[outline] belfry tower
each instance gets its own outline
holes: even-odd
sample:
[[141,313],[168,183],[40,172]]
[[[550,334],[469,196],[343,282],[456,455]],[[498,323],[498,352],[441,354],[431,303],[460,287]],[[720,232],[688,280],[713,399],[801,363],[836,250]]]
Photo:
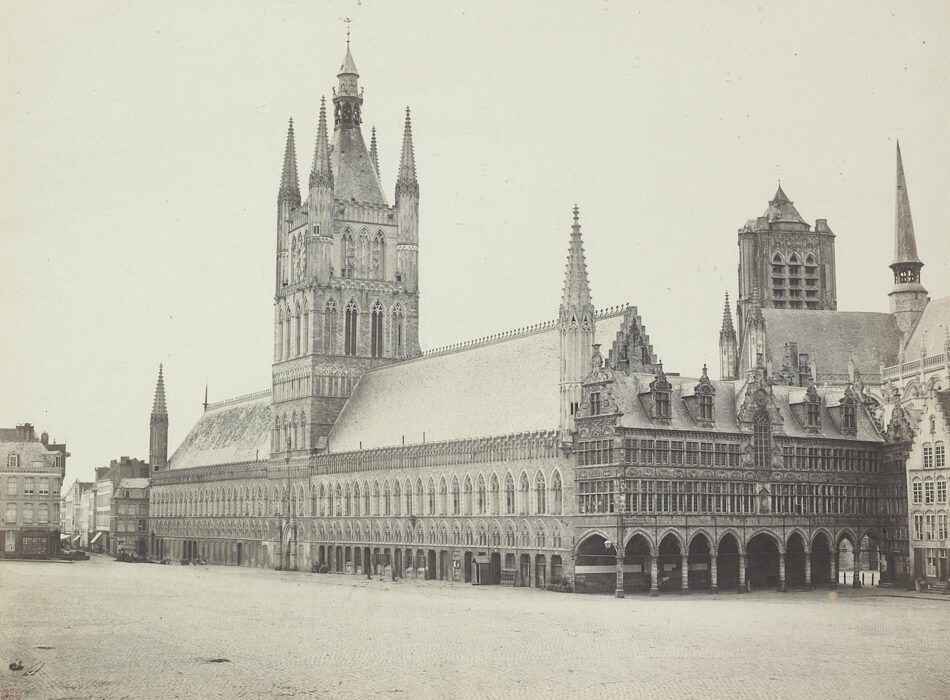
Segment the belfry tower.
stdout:
[[575,204],[573,212],[573,223],[566,268],[564,285],[558,319],[560,344],[560,428],[562,432],[562,441],[566,439],[567,432],[574,429],[574,417],[579,407],[582,393],[582,383],[589,373],[591,364],[592,346],[594,342],[595,318],[585,260],[578,208]]
[[395,206],[389,206],[380,181],[378,145],[374,137],[370,153],[362,135],[364,94],[348,41],[332,100],[333,133],[329,132],[327,101],[321,102],[307,196],[303,202],[298,182],[294,122],[288,128],[278,200],[274,324],[273,403],[272,455],[300,455],[327,450],[327,437],[360,375],[369,369],[418,355],[418,218],[419,186],[416,176],[410,116],[406,110],[401,160],[395,190]]
[[150,472],[162,471],[167,467],[168,455],[168,419],[162,366],[160,363],[150,420],[149,458]]
[[895,240],[895,253],[893,262],[889,265],[894,275],[894,286],[889,295],[891,312],[906,342],[929,300],[927,290],[921,285],[921,269],[924,263],[918,258],[914,229],[902,161],[900,147],[898,142],[896,153],[897,178],[896,183]]

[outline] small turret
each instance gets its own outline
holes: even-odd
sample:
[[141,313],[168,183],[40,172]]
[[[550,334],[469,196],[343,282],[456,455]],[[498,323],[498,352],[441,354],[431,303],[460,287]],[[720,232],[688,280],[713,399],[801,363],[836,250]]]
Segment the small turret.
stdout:
[[322,97],[312,167],[309,179],[308,215],[310,226],[307,238],[308,267],[318,284],[325,285],[330,282],[333,241],[332,221],[334,196],[334,177],[331,162],[325,97]]
[[720,357],[720,380],[737,380],[737,364],[738,342],[729,305],[729,295],[727,291],[725,297],[722,322],[719,339]]
[[374,125],[371,130],[370,158],[372,162],[377,175],[378,177],[379,175],[378,149],[377,145],[376,130]]
[[[579,209],[575,204],[573,212],[573,222],[559,314],[560,368],[560,425],[563,442],[569,441],[569,433],[574,427],[574,417],[579,407],[582,393],[582,384],[590,367],[590,348],[594,346],[595,332],[595,316],[591,296],[579,219]],[[599,349],[595,346],[595,355]]]
[[150,422],[149,459],[150,471],[154,472],[163,470],[167,466],[168,420],[163,373],[163,367],[160,363]]
[[301,198],[298,179],[293,119],[290,119],[287,133],[281,179],[278,195],[278,211],[276,257],[276,285],[278,291],[289,279],[289,251],[288,234],[292,212],[300,206]]
[[889,295],[891,312],[903,336],[904,342],[908,339],[929,300],[926,289],[922,286],[920,273],[923,265],[917,254],[915,235],[902,161],[900,147],[898,142],[896,153],[897,174],[895,224],[895,255],[890,267],[894,274],[894,286]]
[[404,134],[398,174],[395,189],[398,231],[397,256],[398,264],[397,273],[407,291],[411,293],[418,291],[418,231],[419,187],[415,168],[410,109],[407,105],[404,126]]

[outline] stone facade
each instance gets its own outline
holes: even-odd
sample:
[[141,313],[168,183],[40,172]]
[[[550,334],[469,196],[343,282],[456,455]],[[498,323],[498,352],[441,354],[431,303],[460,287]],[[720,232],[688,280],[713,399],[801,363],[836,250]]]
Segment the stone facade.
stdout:
[[61,504],[60,491],[67,454],[64,444],[51,444],[46,433],[37,438],[32,424],[26,423],[10,429],[0,429],[0,485],[2,489],[3,519],[0,529],[0,558],[47,558],[55,555],[60,549]]

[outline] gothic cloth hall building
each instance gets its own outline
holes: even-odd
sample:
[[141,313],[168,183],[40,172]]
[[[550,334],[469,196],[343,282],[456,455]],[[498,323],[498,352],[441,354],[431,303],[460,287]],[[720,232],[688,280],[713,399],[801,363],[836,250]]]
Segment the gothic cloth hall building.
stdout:
[[[337,572],[377,572],[466,582],[572,586],[578,591],[805,585],[835,581],[840,542],[871,541],[894,572],[900,568],[899,528],[906,527],[903,463],[885,458],[885,438],[860,390],[852,386],[777,385],[761,352],[747,367],[739,365],[740,339],[734,339],[728,377],[686,379],[663,369],[635,306],[596,310],[592,303],[578,210],[574,208],[563,291],[556,320],[431,351],[419,348],[419,199],[410,116],[407,108],[393,204],[381,187],[375,132],[367,148],[362,131],[364,96],[348,45],[330,104],[322,103],[305,197],[300,192],[293,122],[288,131],[276,209],[273,382],[269,390],[210,404],[171,457],[152,457],[149,548],[154,554],[238,565],[304,570],[319,565]],[[802,296],[802,309],[835,310],[833,238],[826,224],[806,232],[815,242],[815,258],[801,261],[816,293]],[[774,224],[802,227],[780,195]],[[752,292],[740,307],[742,322],[765,312]],[[153,444],[168,433],[163,401],[163,422],[153,420]]]

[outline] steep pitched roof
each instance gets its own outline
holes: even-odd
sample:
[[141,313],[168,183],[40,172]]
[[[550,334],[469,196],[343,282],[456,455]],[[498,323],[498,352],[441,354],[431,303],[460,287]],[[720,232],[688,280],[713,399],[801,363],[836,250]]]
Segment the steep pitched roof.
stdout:
[[360,127],[338,127],[334,133],[333,143],[330,156],[333,169],[334,194],[336,198],[346,201],[354,201],[367,204],[386,205],[387,203],[379,178],[361,133]]
[[[443,353],[434,354],[367,372],[361,378],[331,431],[328,442],[331,452],[400,445],[405,438],[406,444],[483,437],[541,430],[557,430],[560,419],[560,368],[559,331],[556,325],[548,324],[539,329]],[[623,312],[595,319],[597,342],[609,342],[617,335]]]
[[150,484],[149,478],[145,477],[129,477],[127,478],[123,478],[116,487],[118,489],[141,489],[148,488]]
[[181,443],[169,460],[169,469],[182,469],[191,467],[268,459],[270,454],[271,428],[271,391],[266,391],[211,404]]
[[799,214],[792,201],[790,201],[779,184],[778,188],[774,197],[769,202],[769,206],[763,216],[768,218],[769,223],[794,223],[808,225],[806,221]]
[[810,363],[816,363],[819,375],[847,375],[850,352],[855,367],[864,376],[879,376],[881,362],[888,366],[896,362],[901,335],[892,315],[885,313],[831,311],[827,310],[801,310],[761,309],[766,322],[768,359],[776,366],[784,357],[786,343],[798,343],[798,352],[808,354]]
[[[709,381],[714,389],[714,425],[706,428],[693,417],[682,399],[692,395],[700,379],[667,375],[667,380],[672,386],[670,424],[662,429],[696,432],[740,432],[736,407],[744,399],[745,381]],[[616,373],[610,391],[621,412],[620,426],[627,428],[657,429],[657,425],[652,420],[644,403],[639,400],[639,395],[647,391],[655,375],[641,373],[628,375]],[[842,435],[828,409],[837,406],[843,393],[841,389],[831,388],[817,390],[822,399],[821,436],[839,439],[853,439],[881,443],[882,439],[870,418],[861,411],[858,412],[857,435],[853,438]],[[797,387],[773,386],[772,394],[782,419],[782,432],[789,437],[816,437],[804,428],[791,410],[791,404],[800,403],[806,389]]]
[[928,303],[913,330],[904,349],[905,361],[909,361],[919,356],[921,345],[923,341],[925,355],[929,357],[943,352],[947,331],[950,327],[950,295],[941,298],[932,300]]

